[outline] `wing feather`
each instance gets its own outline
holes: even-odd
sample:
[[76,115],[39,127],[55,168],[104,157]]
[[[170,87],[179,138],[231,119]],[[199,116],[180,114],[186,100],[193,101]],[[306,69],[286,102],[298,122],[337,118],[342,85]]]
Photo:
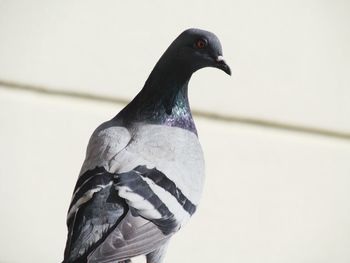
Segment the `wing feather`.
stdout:
[[158,227],[152,222],[138,216],[133,216],[130,210],[123,220],[118,226],[105,240],[88,258],[88,263],[99,263],[116,262],[140,255],[149,253],[162,246],[172,235],[164,235]]

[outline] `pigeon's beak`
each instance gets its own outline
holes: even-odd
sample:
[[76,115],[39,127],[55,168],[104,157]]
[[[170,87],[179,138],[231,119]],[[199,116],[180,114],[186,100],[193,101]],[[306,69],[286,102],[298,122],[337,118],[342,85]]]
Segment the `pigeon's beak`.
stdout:
[[216,65],[215,63],[215,67],[217,67],[217,68],[222,70],[229,75],[231,75],[231,70],[230,68],[226,63],[223,57],[223,56],[219,55],[221,56],[219,56],[215,59]]

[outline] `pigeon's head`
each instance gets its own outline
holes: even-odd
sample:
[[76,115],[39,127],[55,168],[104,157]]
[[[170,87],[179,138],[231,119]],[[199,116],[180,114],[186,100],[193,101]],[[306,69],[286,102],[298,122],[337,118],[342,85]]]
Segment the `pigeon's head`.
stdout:
[[211,32],[199,29],[187,29],[177,37],[170,46],[164,55],[171,61],[178,66],[192,73],[202,68],[209,67],[214,67],[222,70],[231,76],[231,71],[229,66],[228,66],[223,58],[222,47],[220,42],[217,36]]

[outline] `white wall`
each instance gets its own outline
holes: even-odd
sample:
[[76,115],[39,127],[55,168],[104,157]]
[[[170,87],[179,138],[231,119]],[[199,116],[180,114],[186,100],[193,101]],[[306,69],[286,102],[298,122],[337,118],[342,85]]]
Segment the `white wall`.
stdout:
[[[0,262],[59,262],[62,258],[66,233],[65,218],[71,195],[84,155],[88,138],[97,125],[115,115],[124,105],[101,100],[78,98],[90,94],[120,100],[130,100],[140,89],[156,61],[172,40],[183,30],[189,27],[198,27],[216,32],[222,42],[225,56],[233,71],[232,79],[214,69],[205,69],[195,74],[190,84],[190,101],[196,112],[205,113],[195,116],[207,163],[207,183],[202,204],[191,222],[172,240],[166,262],[240,262],[244,263],[301,262],[350,262],[350,103],[350,3],[346,1],[255,1],[150,1],[137,3],[113,1],[38,1],[0,0],[0,211],[1,251]],[[238,117],[256,125],[234,121]],[[210,114],[219,114],[224,118],[214,119]],[[297,126],[298,133],[287,128]],[[36,87],[43,88],[45,92],[37,92]]]

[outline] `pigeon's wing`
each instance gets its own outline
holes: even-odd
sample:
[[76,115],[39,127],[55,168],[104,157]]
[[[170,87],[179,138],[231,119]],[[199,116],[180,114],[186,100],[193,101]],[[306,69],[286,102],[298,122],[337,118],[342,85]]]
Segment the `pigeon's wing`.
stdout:
[[176,186],[172,181],[167,178],[165,174],[155,168],[151,169],[141,165],[136,167],[131,171],[114,175],[115,181],[115,187],[118,191],[119,196],[125,200],[129,208],[129,212],[120,223],[96,249],[88,257],[89,263],[114,262],[124,260],[128,258],[143,254],[148,254],[164,247],[168,240],[190,216],[194,213],[196,206],[189,201]]
[[111,161],[116,158],[118,154],[128,143],[131,137],[127,129],[117,126],[111,121],[101,125],[93,134],[90,139],[85,160],[79,177],[75,187],[67,218],[68,234],[65,252],[64,262],[79,262],[79,260],[86,258],[88,254],[99,245],[118,224],[124,217],[128,211],[128,207],[124,199],[119,196],[117,191],[114,186],[114,178],[112,174],[108,172]]
[[147,254],[162,247],[172,235],[194,212],[196,208],[166,176],[155,168],[149,169],[145,166],[139,166],[128,172],[117,174],[110,173],[102,167],[98,167],[83,174],[78,180],[77,185],[70,208],[67,222],[69,231],[65,254],[65,262],[79,262],[88,258],[88,262],[109,262],[118,261],[143,254]]

